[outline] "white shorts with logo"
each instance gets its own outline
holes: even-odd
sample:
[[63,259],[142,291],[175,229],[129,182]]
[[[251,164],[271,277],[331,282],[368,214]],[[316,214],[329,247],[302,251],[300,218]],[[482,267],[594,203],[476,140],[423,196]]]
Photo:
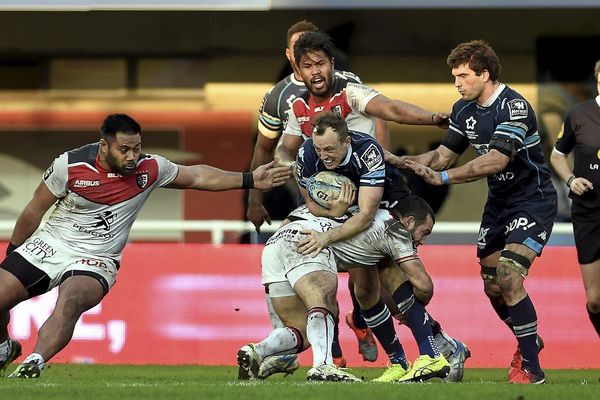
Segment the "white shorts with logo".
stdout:
[[[337,275],[336,265],[334,255],[328,248],[324,250],[315,257],[311,255],[303,255],[297,252],[298,241],[305,236],[298,233],[294,238],[284,237],[264,247],[262,255],[262,284],[268,287],[270,297],[282,297],[295,295],[294,287],[300,278],[312,272],[319,271],[326,271]],[[292,227],[294,223],[286,225],[286,227]]]
[[[106,294],[116,281],[118,265],[117,261],[106,257],[93,256],[72,250],[64,245],[49,234],[45,232],[40,232],[31,236],[31,237],[15,250],[17,252],[31,264],[45,273],[50,279],[48,290],[58,286],[64,279],[67,275],[90,275],[98,279],[102,285]],[[80,270],[83,274],[73,273]]]

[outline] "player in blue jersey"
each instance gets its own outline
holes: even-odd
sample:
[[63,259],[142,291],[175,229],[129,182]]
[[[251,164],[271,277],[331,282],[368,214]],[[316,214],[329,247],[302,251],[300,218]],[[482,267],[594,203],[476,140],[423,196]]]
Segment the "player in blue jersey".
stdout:
[[[498,80],[501,66],[498,57],[489,44],[480,40],[459,44],[449,55],[448,62],[455,80],[455,85],[462,97],[453,107],[449,130],[436,150],[421,155],[398,158],[390,155],[388,161],[401,168],[408,167],[430,184],[439,185],[470,182],[487,177],[489,190],[478,237],[478,252],[485,291],[498,315],[509,327],[517,338],[518,346],[509,373],[509,381],[513,383],[545,383],[545,376],[539,362],[538,353],[542,346],[537,333],[537,318],[535,308],[524,287],[524,281],[536,256],[540,255],[550,235],[557,209],[557,195],[550,179],[550,173],[542,154],[535,114],[530,104],[518,93]],[[448,169],[470,145],[475,149],[478,157],[462,166]]]

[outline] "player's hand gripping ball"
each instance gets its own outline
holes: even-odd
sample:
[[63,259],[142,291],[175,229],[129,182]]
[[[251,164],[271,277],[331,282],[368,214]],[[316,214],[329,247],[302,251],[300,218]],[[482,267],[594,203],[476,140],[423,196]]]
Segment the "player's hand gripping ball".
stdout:
[[339,196],[343,182],[351,185],[353,191],[357,190],[356,185],[347,177],[332,171],[322,171],[310,177],[307,181],[306,189],[311,199],[320,206],[325,208],[329,208],[328,202],[330,199],[330,195],[332,200],[337,198]]

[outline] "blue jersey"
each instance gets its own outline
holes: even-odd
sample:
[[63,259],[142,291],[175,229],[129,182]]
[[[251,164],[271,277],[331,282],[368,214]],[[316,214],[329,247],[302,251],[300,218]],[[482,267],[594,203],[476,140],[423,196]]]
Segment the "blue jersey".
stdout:
[[[449,130],[443,144],[452,143],[451,150],[459,154],[465,151],[469,144],[474,148],[478,156],[485,154],[489,151],[490,143],[493,139],[511,140],[514,144],[514,154],[504,171],[488,176],[489,201],[501,201],[506,205],[537,198],[545,198],[556,193],[550,179],[550,172],[543,157],[535,114],[530,104],[518,93],[502,83],[489,100],[482,106],[473,101],[458,100],[453,107]],[[447,140],[449,136],[453,136],[451,140]]]
[[[350,131],[349,134],[351,141],[347,155],[343,162],[333,170],[351,179],[357,187],[384,187],[383,201],[388,200],[388,195],[394,192],[395,185],[400,178],[398,170],[385,163],[382,148],[372,136]],[[299,185],[305,189],[308,178],[317,173],[327,169],[315,151],[312,138],[308,138],[298,152],[296,162],[298,181]]]

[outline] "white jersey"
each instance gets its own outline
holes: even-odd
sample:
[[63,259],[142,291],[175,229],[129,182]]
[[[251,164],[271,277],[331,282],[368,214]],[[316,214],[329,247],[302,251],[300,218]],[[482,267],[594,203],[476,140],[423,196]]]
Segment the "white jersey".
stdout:
[[[378,209],[373,224],[366,230],[347,240],[335,243],[329,246],[334,253],[339,271],[355,266],[372,266],[385,257],[390,257],[399,264],[408,261],[419,259],[411,234],[405,228],[388,210]],[[303,220],[316,221],[322,226],[326,224],[331,229],[342,224],[347,217],[335,220],[327,218],[312,216],[305,204],[292,212],[288,218],[292,220]]]
[[119,261],[133,223],[147,198],[155,188],[167,185],[176,178],[179,166],[162,157],[154,155],[142,155],[138,161],[135,173],[130,176],[125,177],[113,172],[103,170],[97,162],[99,143],[93,143],[64,153],[56,159],[44,175],[43,179],[49,190],[59,199],[49,219],[40,230],[49,234],[70,249],[92,255],[106,257]]

